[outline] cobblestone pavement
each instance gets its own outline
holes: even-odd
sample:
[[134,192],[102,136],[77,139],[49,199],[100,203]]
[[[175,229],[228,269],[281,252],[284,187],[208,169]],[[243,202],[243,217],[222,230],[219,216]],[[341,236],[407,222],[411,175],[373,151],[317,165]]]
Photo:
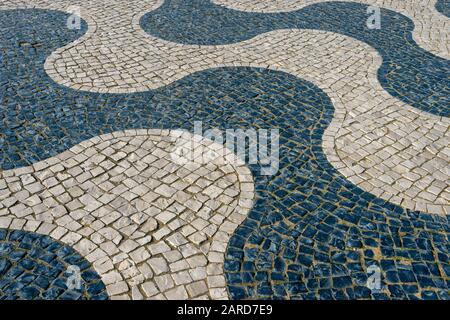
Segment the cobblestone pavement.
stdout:
[[[0,229],[0,246],[1,250],[0,261],[0,291],[1,299],[54,299],[58,296],[62,299],[90,299],[103,300],[108,298],[104,285],[99,276],[90,267],[89,263],[73,249],[58,242],[47,236],[30,232],[13,230]],[[71,271],[70,267],[77,267],[80,274],[80,288],[70,290],[66,285],[70,279]]]
[[[225,280],[223,273],[224,252],[228,241],[235,228],[242,222],[251,206],[254,196],[253,181],[250,171],[236,160],[231,152],[222,152],[224,146],[208,142],[200,137],[196,139],[188,133],[145,129],[120,132],[104,135],[85,141],[56,157],[36,163],[32,166],[3,172],[0,184],[8,187],[2,190],[4,211],[0,223],[3,228],[23,229],[47,235],[73,247],[90,262],[101,277],[108,293],[112,297],[130,294],[132,298],[152,297],[157,298],[164,292],[167,298],[226,297]],[[180,164],[172,155],[175,149],[193,141],[197,143],[196,149],[204,148],[200,155],[214,152],[218,155],[206,162],[195,160]]]
[[[448,12],[450,5],[447,0],[325,2],[300,0],[260,1],[237,0],[27,1],[1,1],[0,6],[0,121],[0,299],[30,299],[189,299],[265,298],[302,299],[449,299],[450,265],[448,261],[450,124]],[[261,164],[250,163],[211,137],[211,128],[223,132],[227,129],[279,129],[278,171],[273,175],[262,175]],[[373,9],[367,5],[380,5],[381,29],[368,29],[366,22]],[[79,290],[68,289],[69,269],[78,266],[81,281]],[[380,288],[368,288],[371,267],[380,271]],[[69,6],[81,16],[79,28],[72,28],[77,19],[66,12]],[[197,120],[207,131],[191,134]],[[193,158],[186,157],[185,151],[197,150]]]
[[[414,40],[422,47],[428,51],[445,58],[449,59],[449,21],[440,15],[438,12],[445,13],[446,7],[448,11],[448,0],[412,0],[408,1],[398,0],[360,0],[356,1],[346,0],[342,0],[345,2],[356,2],[388,9],[398,12],[408,17],[414,21],[415,27],[413,31]],[[213,3],[233,9],[252,12],[287,12],[297,10],[315,3],[329,2],[325,0],[263,0],[259,1],[247,0],[212,0]]]

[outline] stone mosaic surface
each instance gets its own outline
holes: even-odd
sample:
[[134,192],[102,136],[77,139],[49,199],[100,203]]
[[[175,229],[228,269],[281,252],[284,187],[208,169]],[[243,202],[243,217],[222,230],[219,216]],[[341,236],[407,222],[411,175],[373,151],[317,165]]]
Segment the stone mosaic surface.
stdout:
[[[116,132],[88,140],[55,157],[36,163],[32,166],[2,172],[0,183],[2,191],[0,226],[4,228],[23,228],[47,235],[73,247],[89,261],[100,275],[108,293],[111,298],[155,299],[226,298],[225,279],[223,273],[224,252],[228,241],[235,228],[243,221],[253,202],[254,194],[253,179],[250,172],[236,156],[222,146],[184,132],[140,129]],[[191,142],[195,144],[196,158],[186,157],[177,152],[178,148],[191,149]]]
[[[25,231],[0,229],[0,299],[10,300],[21,299],[45,299],[50,300],[61,299],[65,300],[86,299],[104,300],[108,298],[105,291],[105,287],[98,274],[94,271],[89,263],[73,249],[47,236]],[[81,276],[79,286],[68,288],[71,282],[69,277],[75,272],[68,267],[76,265]]]
[[[128,58],[121,59],[120,51],[115,50],[110,57],[120,71],[113,76],[151,81],[147,90],[165,83],[169,85],[181,76],[190,74],[195,71],[220,66],[213,61],[221,61],[223,65],[242,65],[259,66],[288,71],[296,76],[308,78],[316,83],[333,99],[336,110],[335,116],[324,137],[324,146],[329,160],[341,173],[363,189],[392,202],[412,209],[441,214],[447,211],[448,195],[446,189],[449,174],[446,169],[449,119],[431,116],[427,113],[419,113],[410,106],[394,99],[381,88],[375,77],[381,60],[374,51],[358,42],[332,34],[313,31],[284,31],[256,38],[225,50],[208,47],[193,48],[165,43],[155,38],[149,43],[139,43],[139,52],[151,61],[142,60],[148,66],[139,70],[150,70],[149,78],[136,76],[136,68],[128,68]],[[6,151],[19,162],[35,157],[47,157],[63,151],[74,144],[97,134],[136,127],[140,128],[148,126],[145,116],[139,119],[120,116],[88,109],[90,116],[85,120],[78,117],[74,120],[56,121],[41,139],[39,134],[33,141],[27,136],[25,126],[7,133],[14,142],[17,135],[23,136]],[[85,101],[84,94],[56,86],[48,95],[46,88],[40,102],[44,107],[45,118],[60,117],[64,114],[74,116],[68,108],[82,109],[98,102],[88,102],[97,99],[113,99],[113,104],[125,105],[124,95],[98,95],[86,94],[89,101]],[[105,70],[97,68],[98,56],[83,48],[74,56],[71,50],[79,51],[78,44],[63,52],[64,67],[59,69],[68,71],[82,67],[83,77],[94,70],[98,70],[100,79],[113,79],[104,75]],[[43,70],[40,60],[36,58],[27,70],[42,88],[55,86],[45,73],[54,75],[50,69]],[[113,91],[125,82],[127,90],[135,90],[135,81],[111,82],[105,83]],[[53,101],[70,101],[59,108],[57,114],[50,111]],[[130,100],[149,99],[150,94],[145,92],[140,95],[129,95]],[[97,120],[92,133],[87,133],[85,121]],[[102,40],[104,32],[97,38],[94,33],[87,41]],[[40,26],[40,32],[46,33],[46,27],[34,22],[27,25]],[[87,59],[84,63],[77,63],[80,54]],[[21,99],[13,91],[9,100]],[[37,138],[43,141],[38,148],[34,147]],[[49,145],[44,142],[49,140],[53,148],[42,150]],[[132,36],[124,39],[133,43],[136,39]],[[52,77],[67,84],[66,78]],[[46,66],[52,59],[53,53],[46,59]],[[18,120],[12,119],[9,123],[12,127]],[[141,109],[144,104],[137,102],[137,108]],[[161,63],[170,67],[161,70]],[[8,68],[15,70],[15,64],[10,64]],[[27,105],[30,101],[22,101],[21,105]],[[39,119],[38,123],[45,123],[46,119]],[[191,63],[193,55],[198,62]],[[164,91],[169,94],[163,87],[155,92]],[[102,131],[97,132],[98,126],[103,126]],[[138,111],[139,117],[147,112]],[[19,67],[25,65],[15,60]],[[18,154],[14,145],[20,146]],[[69,130],[65,130],[61,125],[68,126]],[[383,136],[388,131],[390,138]],[[342,55],[336,55],[335,51],[340,51]],[[101,51],[99,57],[106,57]],[[261,49],[266,53],[262,57]],[[153,99],[156,105],[161,103]],[[97,87],[102,85],[95,81]],[[57,98],[62,94],[64,99]]]
[[[384,26],[379,30],[371,30],[365,25],[368,18],[366,4],[330,2],[311,5],[295,12],[270,14],[241,12],[213,5],[209,1],[199,0],[191,1],[173,0],[167,1],[159,8],[144,15],[141,20],[141,25],[144,30],[157,37],[171,41],[185,44],[216,45],[243,41],[265,32],[278,29],[316,29],[340,33],[365,42],[376,49],[382,55],[383,63],[378,72],[379,81],[385,90],[406,103],[422,110],[438,115],[448,117],[450,113],[448,106],[450,102],[449,93],[450,81],[448,77],[450,70],[450,62],[430,54],[416,45],[411,36],[414,26],[411,20],[395,12],[384,10],[381,13]],[[419,88],[416,81],[422,83]]]
[[[449,299],[448,224],[449,197],[448,98],[448,51],[444,27],[438,44],[429,31],[446,24],[445,16],[437,12],[442,4],[429,1],[418,6],[416,2],[398,12],[382,9],[384,28],[370,32],[364,28],[367,5],[356,3],[319,3],[305,7],[303,1],[278,2],[265,9],[268,1],[238,2],[243,11],[230,10],[237,2],[205,1],[138,1],[106,3],[102,1],[82,2],[80,31],[66,28],[67,13],[49,10],[0,10],[1,124],[0,138],[0,227],[7,234],[16,229],[73,247],[83,258],[98,291],[66,298],[107,298],[103,290],[113,299],[224,299],[228,298],[309,299]],[[280,129],[280,169],[275,176],[261,176],[259,165],[246,165],[221,145],[191,133],[194,121],[203,121],[203,128]],[[220,154],[214,161],[179,162],[173,158],[174,149],[196,142],[209,154]],[[26,6],[66,10],[69,1],[1,1],[2,9]],[[367,288],[368,268],[379,266],[382,283],[380,291]],[[400,14],[407,10],[437,14],[439,18],[417,27],[427,14],[416,15],[412,20]],[[55,291],[59,280],[47,290]],[[393,10],[395,0],[385,6]]]
[[[449,35],[448,28],[449,20],[442,15],[438,8],[445,0],[412,0],[408,1],[398,0],[359,0],[355,1],[349,0],[342,0],[338,2],[349,2],[366,4],[372,6],[389,9],[405,15],[414,21],[415,27],[413,31],[413,39],[424,49],[437,55],[448,59],[449,55],[448,40]],[[250,12],[286,12],[295,11],[312,4],[331,1],[325,0],[261,0],[257,1],[249,0],[212,0],[213,3],[232,9]]]

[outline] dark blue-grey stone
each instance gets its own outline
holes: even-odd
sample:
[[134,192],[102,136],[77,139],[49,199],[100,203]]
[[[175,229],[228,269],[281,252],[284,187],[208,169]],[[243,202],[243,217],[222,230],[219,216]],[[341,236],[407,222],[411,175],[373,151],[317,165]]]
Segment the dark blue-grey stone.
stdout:
[[[104,284],[100,281],[100,277],[89,267],[83,273],[90,276],[81,279],[81,286],[77,293],[71,292],[67,287],[67,277],[64,277],[64,273],[71,265],[63,261],[58,261],[59,257],[50,250],[65,248],[65,245],[59,243],[47,236],[41,235],[35,233],[23,231],[19,232],[0,228],[0,232],[7,234],[0,241],[0,245],[11,248],[11,250],[0,252],[0,299],[24,299],[28,300],[35,299],[89,299],[95,297],[98,299],[105,299],[106,292]],[[72,252],[73,255],[72,262],[83,263],[82,267],[86,268],[87,261],[76,253],[70,248],[66,252]]]

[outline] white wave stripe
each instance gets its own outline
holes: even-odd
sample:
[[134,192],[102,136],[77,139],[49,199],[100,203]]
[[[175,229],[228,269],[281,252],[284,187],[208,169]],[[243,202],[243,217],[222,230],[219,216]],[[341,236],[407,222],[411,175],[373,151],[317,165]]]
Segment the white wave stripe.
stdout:
[[[47,73],[57,82],[78,90],[105,92],[135,92],[158,88],[195,72],[216,67],[239,66],[261,67],[288,72],[300,78],[310,80],[330,96],[336,109],[334,120],[325,133],[323,146],[330,163],[352,182],[363,189],[384,199],[411,209],[432,213],[444,214],[449,211],[448,169],[449,157],[448,143],[449,131],[449,119],[436,116],[418,110],[387,94],[380,85],[376,76],[381,60],[377,52],[369,46],[352,38],[329,32],[310,30],[280,30],[266,33],[236,44],[212,46],[184,45],[169,42],[146,34],[139,26],[139,19],[145,12],[136,0],[127,8],[115,2],[110,6],[98,7],[98,3],[86,11],[96,23],[97,31],[76,45],[56,50],[47,60],[45,66]],[[161,5],[159,1],[146,2],[149,7],[155,8]]]
[[[436,0],[338,0],[341,2],[353,2],[366,4],[388,9],[398,12],[410,18],[414,23],[413,37],[419,46],[432,53],[443,58],[450,59],[450,19],[435,9]],[[267,13],[295,11],[315,3],[332,2],[332,0],[212,0],[213,3],[232,9],[249,12],[260,12]]]
[[[0,228],[23,230],[44,234],[71,246],[89,261],[105,283],[109,296],[114,299],[228,299],[223,268],[224,254],[229,239],[238,225],[243,221],[253,204],[254,194],[253,179],[249,169],[231,151],[209,140],[182,131],[150,130],[143,129],[115,132],[87,140],[56,156],[27,167],[0,172]],[[192,144],[204,151],[180,163],[176,148]],[[209,161],[202,161],[205,154],[209,156]]]
[[[450,172],[445,168],[449,158],[445,150],[449,123],[447,119],[422,112],[392,97],[380,85],[376,76],[381,60],[377,52],[369,46],[352,38],[329,32],[309,30],[281,30],[267,33],[237,44],[220,46],[191,46],[176,44],[147,35],[138,26],[139,16],[135,16],[135,29],[141,33],[141,38],[134,39],[139,43],[140,55],[146,58],[140,63],[147,66],[138,77],[125,64],[120,68],[130,74],[124,76],[140,83],[127,83],[127,87],[122,89],[105,81],[103,86],[99,81],[92,87],[77,87],[83,90],[108,88],[111,92],[143,91],[160,87],[195,72],[216,67],[239,66],[261,67],[288,72],[300,78],[309,80],[325,91],[333,99],[336,114],[324,137],[324,150],[331,164],[352,182],[377,196],[408,208],[426,212],[444,214],[448,208],[448,198],[447,183]],[[382,136],[366,135],[361,139],[362,130],[388,130],[394,139]],[[432,131],[433,139],[419,132],[424,130]],[[431,160],[426,147],[436,151]],[[409,138],[413,131],[418,131],[417,140]],[[70,55],[65,51],[63,60],[67,61]],[[120,57],[119,50],[111,56]],[[66,77],[55,76],[57,81]],[[402,145],[398,146],[398,139],[402,139]]]

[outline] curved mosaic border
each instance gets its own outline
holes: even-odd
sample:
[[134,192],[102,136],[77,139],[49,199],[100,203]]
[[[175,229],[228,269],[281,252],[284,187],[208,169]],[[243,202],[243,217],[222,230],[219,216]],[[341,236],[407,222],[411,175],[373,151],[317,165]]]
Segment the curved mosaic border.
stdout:
[[[83,142],[55,157],[36,163],[32,166],[0,172],[1,199],[0,204],[0,228],[22,229],[47,235],[74,248],[91,263],[95,271],[100,275],[111,299],[144,299],[227,298],[223,269],[224,253],[228,240],[236,228],[245,218],[253,203],[254,191],[252,175],[240,159],[224,147],[207,139],[181,131],[140,129],[123,131],[99,136]],[[193,157],[180,155],[178,148],[192,152]]]
[[[446,173],[445,162],[448,157],[445,152],[449,124],[447,118],[439,118],[411,109],[385,93],[377,81],[375,74],[381,60],[376,52],[368,46],[348,38],[331,33],[315,31],[284,30],[258,37],[235,48],[233,54],[223,53],[231,62],[224,61],[224,65],[231,64],[238,55],[243,62],[234,64],[277,69],[310,80],[324,90],[333,100],[336,110],[335,118],[324,143],[329,161],[353,182],[376,195],[405,207],[422,211],[443,214],[447,211],[445,193],[436,198],[445,189]],[[12,135],[6,132],[13,149],[4,149],[7,157],[15,157],[11,163],[15,166],[52,156],[85,139],[109,131],[121,130],[132,127],[153,127],[171,123],[165,116],[161,122],[152,122],[152,111],[145,107],[151,103],[158,110],[171,114],[170,108],[177,109],[175,100],[173,106],[161,106],[162,96],[173,95],[171,91],[180,86],[184,88],[193,87],[189,82],[197,76],[182,80],[160,89],[134,95],[106,95],[73,91],[54,84],[45,74],[39,60],[35,60],[22,72],[32,74],[41,87],[50,87],[51,91],[39,98],[41,106],[28,106],[27,99],[19,98],[23,110],[31,108],[27,116],[32,123],[34,138],[30,139],[28,133],[29,127],[18,127]],[[363,132],[368,129],[372,132],[382,132],[389,130],[395,139],[389,140],[378,134],[368,135]],[[192,69],[170,74],[169,83],[176,77],[187,75],[196,70],[191,64]],[[185,46],[167,44],[167,48],[184,54]],[[265,46],[268,58],[255,59],[261,46]],[[52,126],[52,131],[41,133],[47,122],[59,124]],[[55,107],[50,100],[63,97],[64,103]],[[38,51],[41,55],[39,59],[45,59],[51,47]],[[11,121],[10,127],[14,127],[17,121],[13,113],[7,121]],[[431,181],[427,177],[431,167],[436,180]],[[203,58],[204,64],[199,69],[210,67],[211,62]],[[396,164],[403,163],[413,174],[409,173]],[[32,113],[41,112],[39,120],[34,120]],[[90,115],[87,119],[75,115],[81,113]],[[388,176],[399,176],[399,184]],[[189,95],[197,96],[195,87]],[[377,153],[390,155],[390,157],[379,157]],[[137,115],[131,119],[125,112]],[[46,143],[52,143],[52,148],[45,147]],[[416,140],[409,140],[408,136],[414,136]],[[342,56],[336,55],[336,51],[342,52]],[[97,111],[92,105],[100,105]],[[168,55],[177,59],[177,54]],[[19,141],[15,141],[15,136],[20,137]],[[15,155],[16,144],[19,151]],[[399,150],[393,154],[392,148]],[[162,56],[154,55],[158,60]],[[373,143],[369,145],[367,138]],[[60,135],[65,137],[62,141]]]
[[[448,59],[450,58],[448,44],[447,46],[449,36],[448,32],[449,26],[449,21],[440,16],[442,4],[441,3],[448,0],[412,0],[408,1],[398,0],[341,0],[338,2],[353,2],[371,5],[396,11],[408,17],[415,22],[416,27],[413,31],[413,38],[424,49],[438,56]],[[231,9],[248,12],[274,13],[279,12],[290,12],[298,10],[304,7],[315,3],[326,2],[333,2],[329,0],[225,0],[210,0],[215,4]]]
[[[284,90],[276,90],[284,94],[292,94],[309,92],[320,97],[322,111],[306,103],[311,113],[306,116],[301,113],[307,111],[302,106],[286,110],[283,106],[282,99],[277,101],[277,105],[266,105],[276,111],[276,119],[282,121],[301,121],[299,125],[292,123],[278,125],[284,129],[292,129],[296,132],[284,131],[282,144],[283,148],[282,167],[284,171],[278,176],[267,180],[261,179],[257,188],[259,195],[266,194],[269,198],[261,197],[245,224],[237,232],[230,242],[226,264],[233,295],[239,297],[244,289],[244,295],[250,293],[248,283],[243,285],[240,279],[246,279],[250,276],[245,268],[250,259],[259,259],[264,269],[271,261],[270,253],[279,253],[280,242],[283,248],[298,249],[290,240],[300,235],[295,231],[302,231],[300,239],[303,245],[311,245],[311,241],[317,241],[315,260],[327,260],[322,254],[324,243],[338,249],[342,248],[344,240],[349,240],[348,247],[355,248],[367,247],[363,252],[366,262],[378,261],[376,248],[381,244],[383,256],[392,258],[392,254],[411,259],[414,264],[423,262],[422,271],[430,272],[435,291],[420,291],[423,297],[433,294],[445,298],[445,292],[438,291],[446,286],[442,279],[448,267],[448,254],[445,250],[445,242],[448,237],[448,221],[443,217],[436,217],[406,210],[376,198],[347,182],[330,166],[318,147],[319,143],[313,143],[310,139],[320,141],[321,133],[331,120],[333,107],[326,95],[313,85],[304,82],[292,76],[283,73],[244,68],[231,70],[213,70],[201,73],[187,79],[183,79],[180,83],[206,83],[206,78],[222,90],[224,84],[237,79],[246,84],[246,95],[252,92],[264,93],[266,83],[261,79],[270,79],[269,84],[279,84]],[[263,118],[255,116],[262,106],[239,106],[239,118],[227,117],[230,121],[257,121]],[[269,259],[255,256],[245,250],[243,269],[238,268],[242,255],[241,247],[258,249],[269,254]],[[323,186],[328,184],[330,193],[314,194],[322,199],[300,192],[290,193],[292,187],[299,186],[306,189],[325,192]],[[284,267],[281,258],[274,260],[272,279],[279,281]],[[301,247],[298,263],[305,265],[310,263],[308,247]],[[348,287],[349,280],[345,273],[332,280],[336,287]],[[381,261],[386,278],[390,281],[396,277],[387,272],[396,271],[397,267],[392,270],[389,262]],[[256,294],[262,296],[267,296],[269,292],[263,277],[255,280],[263,284]],[[335,197],[340,185],[344,188],[338,195],[342,211],[327,205],[331,202],[336,203]],[[397,274],[400,280],[409,280],[412,270],[403,270]],[[300,295],[304,289],[297,282],[294,288],[287,287],[292,294]],[[394,297],[398,297],[401,289],[395,282],[389,290]],[[338,264],[345,258],[338,252],[333,252],[333,262]],[[407,281],[407,294],[414,295],[414,286]],[[308,275],[302,267],[297,265],[294,273]],[[227,105],[221,112],[232,114],[233,105]],[[209,109],[202,113],[201,106],[195,110],[203,115],[213,116]],[[334,296],[333,292],[325,292],[319,297]],[[297,160],[301,162],[300,166],[288,166]],[[284,251],[283,259],[289,259],[289,251]],[[289,83],[299,84],[298,90],[296,85],[286,90]],[[222,126],[221,119],[214,119],[211,124],[218,123]],[[317,211],[317,202],[326,206]],[[400,259],[402,270],[408,266]],[[308,124],[315,126],[317,130],[309,130]],[[333,242],[329,242],[324,233],[329,234]],[[358,270],[352,270],[355,277],[359,276]],[[430,265],[434,260],[438,267],[434,268]],[[366,295],[365,291],[358,291],[358,295]],[[281,111],[295,114],[280,115]],[[368,209],[368,212],[360,211],[360,207]],[[316,178],[315,173],[321,173],[321,178]],[[301,206],[290,207],[296,203],[301,203]],[[351,237],[362,235],[361,240]],[[348,258],[355,261],[354,253]],[[249,239],[249,246],[245,246],[245,240]],[[323,183],[332,178],[333,183]],[[320,227],[315,232],[309,228]],[[287,238],[280,238],[279,234],[284,234]],[[293,200],[285,195],[296,196]],[[391,238],[385,236],[387,229]],[[357,277],[358,285],[363,280]],[[292,225],[299,229],[292,231]],[[422,279],[416,279],[422,285]],[[382,293],[374,297],[383,297]],[[224,103],[228,100],[218,99]],[[374,205],[369,207],[368,202]]]
[[378,72],[378,79],[385,90],[400,100],[418,109],[445,117],[450,116],[450,101],[446,93],[450,86],[450,82],[444,75],[450,72],[450,61],[435,56],[419,48],[410,35],[415,26],[411,20],[395,12],[381,9],[382,26],[378,29],[370,29],[366,24],[369,16],[367,12],[368,6],[356,3],[342,2],[330,2],[313,4],[294,12],[284,13],[247,13],[224,8],[203,0],[195,0],[193,4],[178,0],[169,0],[157,9],[146,14],[141,19],[140,24],[143,30],[155,37],[186,45],[227,45],[248,40],[260,34],[279,29],[314,29],[337,33],[365,42],[377,50],[384,60]]
[[[104,300],[108,298],[105,292],[105,287],[97,273],[91,269],[91,265],[71,248],[49,237],[26,231],[0,229],[0,300],[14,300],[18,299],[31,300],[87,300]],[[71,284],[75,288],[67,288]]]
[[[304,85],[296,98],[300,105],[284,108],[280,105],[243,108],[242,113],[253,112],[276,113],[280,136],[280,172],[276,176],[265,178],[254,174],[258,198],[248,217],[239,227],[230,240],[226,255],[225,267],[228,287],[233,299],[251,298],[256,299],[397,299],[434,298],[448,299],[448,285],[446,281],[449,274],[447,242],[449,231],[448,217],[433,216],[408,210],[388,203],[365,192],[345,180],[329,163],[319,145],[324,131],[333,117],[333,106],[324,93],[313,86]],[[369,289],[367,283],[367,270],[372,267],[380,268],[381,290]],[[289,77],[285,78],[282,87],[289,87]],[[247,83],[252,80],[242,75],[238,78]],[[310,96],[310,89],[317,98],[300,98]],[[428,232],[420,231],[426,223]]]

